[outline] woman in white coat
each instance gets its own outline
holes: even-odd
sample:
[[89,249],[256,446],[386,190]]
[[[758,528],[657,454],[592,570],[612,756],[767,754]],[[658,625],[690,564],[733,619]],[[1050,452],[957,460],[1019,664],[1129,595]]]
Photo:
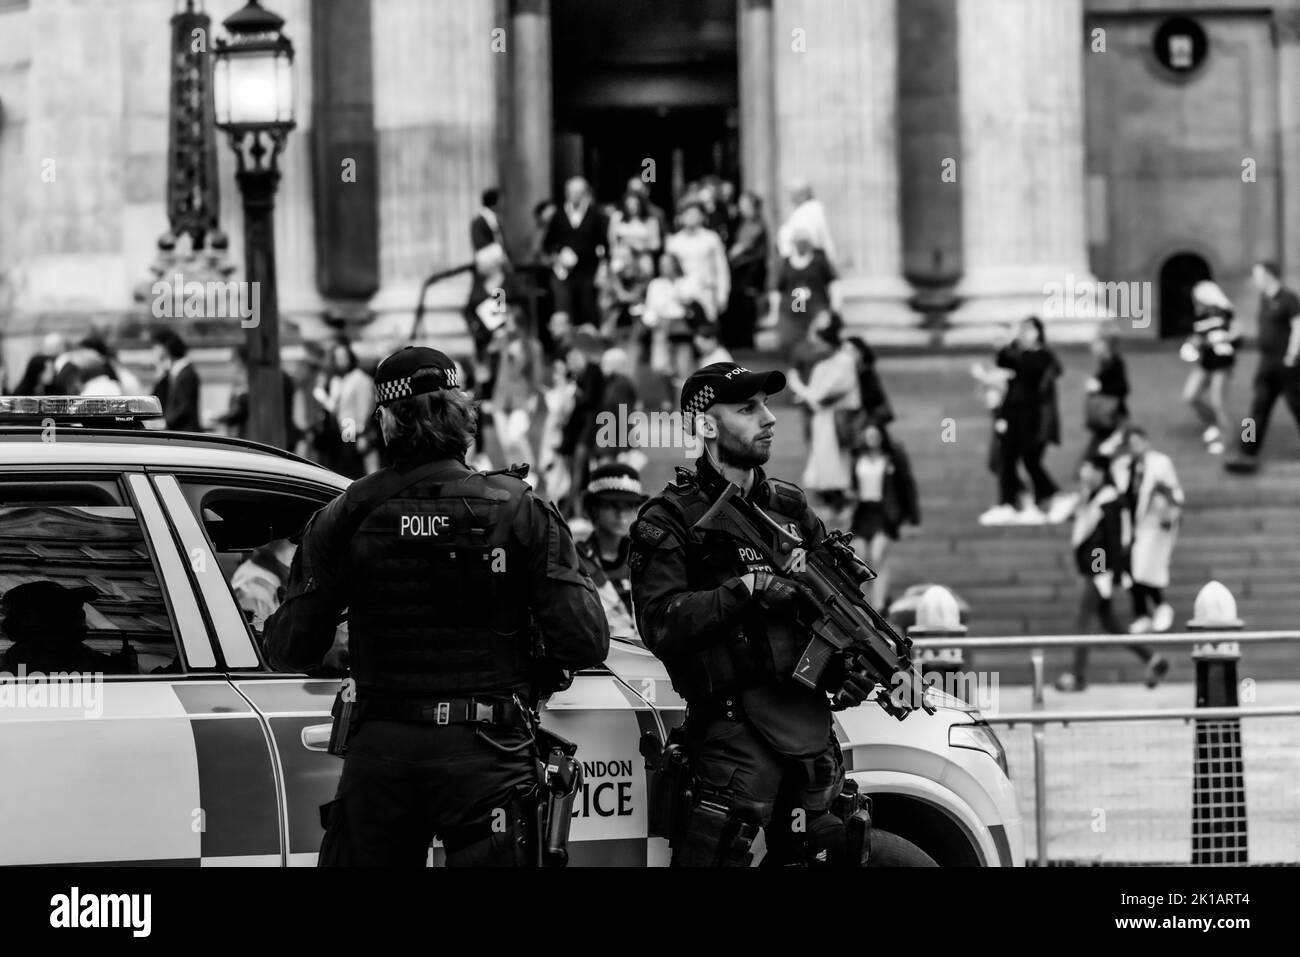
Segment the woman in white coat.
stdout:
[[810,335],[819,337],[831,351],[813,366],[806,385],[796,377],[791,380],[792,392],[811,409],[809,458],[803,476],[803,487],[814,494],[828,526],[841,528],[850,490],[854,486],[851,455],[845,443],[841,423],[846,414],[856,412],[861,407],[856,348],[842,338],[844,322],[837,312],[823,311],[813,319]]
[[1134,619],[1129,633],[1163,632],[1169,630],[1174,620],[1174,610],[1164,599],[1163,591],[1170,584],[1170,568],[1184,497],[1172,460],[1166,455],[1152,449],[1150,439],[1144,430],[1132,426],[1126,432],[1127,453],[1116,460],[1113,467],[1115,486],[1123,499],[1131,519],[1132,543],[1129,562]]

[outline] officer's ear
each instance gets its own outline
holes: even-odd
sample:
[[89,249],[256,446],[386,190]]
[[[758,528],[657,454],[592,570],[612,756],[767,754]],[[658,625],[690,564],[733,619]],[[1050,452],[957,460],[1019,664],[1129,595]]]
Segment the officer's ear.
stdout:
[[711,415],[707,413],[701,413],[696,416],[695,423],[695,428],[696,432],[701,438],[708,439],[716,439],[718,436],[718,427],[716,419]]

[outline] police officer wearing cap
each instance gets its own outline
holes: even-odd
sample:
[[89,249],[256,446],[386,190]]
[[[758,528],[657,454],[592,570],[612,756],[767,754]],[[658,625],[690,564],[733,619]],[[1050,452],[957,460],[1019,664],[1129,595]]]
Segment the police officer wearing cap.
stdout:
[[636,469],[620,462],[597,467],[591,474],[583,495],[583,508],[593,525],[593,533],[577,545],[578,554],[584,571],[593,581],[601,598],[612,637],[635,639],[637,635],[632,610],[631,585],[628,563],[630,552],[630,529],[640,507],[646,500],[639,473]]
[[757,373],[728,362],[700,368],[685,384],[680,398],[685,424],[704,444],[696,471],[678,469],[677,481],[645,504],[632,528],[631,576],[634,602],[641,639],[665,664],[676,689],[688,702],[684,747],[695,782],[694,801],[673,837],[673,866],[746,866],[753,860],[753,841],[762,827],[768,850],[763,863],[800,866],[849,864],[840,796],[845,780],[842,758],[831,726],[831,695],[841,707],[860,704],[869,692],[869,683],[838,661],[821,689],[810,689],[789,677],[811,635],[798,619],[808,600],[800,585],[778,576],[755,550],[731,536],[692,528],[731,482],[778,523],[814,545],[826,532],[797,486],[766,477],[762,468],[770,457],[776,419],[767,402],[787,385],[780,372]]
[[375,387],[381,430],[394,464],[358,481],[310,520],[294,558],[283,604],[266,625],[266,657],[276,667],[301,670],[321,662],[333,640],[336,623],[347,608],[352,676],[356,684],[355,720],[336,799],[326,809],[327,827],[319,858],[320,865],[423,865],[435,834],[444,842],[448,866],[525,866],[535,860],[538,771],[525,714],[531,698],[563,686],[556,674],[601,663],[608,649],[608,630],[594,586],[581,571],[569,529],[555,508],[534,496],[519,470],[479,473],[463,464],[474,430],[474,415],[450,358],[432,349],[409,347],[386,358],[376,370]]

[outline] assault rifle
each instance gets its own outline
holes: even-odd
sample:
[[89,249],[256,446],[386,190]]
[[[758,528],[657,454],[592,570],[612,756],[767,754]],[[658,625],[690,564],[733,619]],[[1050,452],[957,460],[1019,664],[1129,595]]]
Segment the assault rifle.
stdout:
[[826,669],[837,654],[847,654],[853,667],[864,669],[871,680],[884,687],[875,699],[887,713],[901,720],[919,707],[932,714],[935,708],[926,700],[920,670],[911,660],[911,640],[898,634],[862,595],[861,585],[875,577],[871,569],[858,559],[849,544],[849,536],[839,531],[810,546],[746,499],[736,484],[731,482],[694,529],[727,534],[758,550],[779,574],[805,586],[818,615],[811,625],[813,638],[801,656],[792,678],[812,688],[818,688]]

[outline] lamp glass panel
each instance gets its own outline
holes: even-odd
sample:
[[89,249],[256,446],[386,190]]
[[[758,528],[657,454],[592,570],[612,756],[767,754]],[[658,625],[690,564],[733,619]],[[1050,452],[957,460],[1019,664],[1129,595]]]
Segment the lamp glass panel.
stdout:
[[278,120],[287,123],[292,123],[295,119],[296,96],[295,79],[293,68],[293,61],[290,54],[278,53],[275,62]]
[[228,57],[227,86],[229,121],[236,124],[261,124],[277,122],[280,118],[281,100],[277,62],[281,59],[272,51],[259,51],[245,54],[233,54]]

